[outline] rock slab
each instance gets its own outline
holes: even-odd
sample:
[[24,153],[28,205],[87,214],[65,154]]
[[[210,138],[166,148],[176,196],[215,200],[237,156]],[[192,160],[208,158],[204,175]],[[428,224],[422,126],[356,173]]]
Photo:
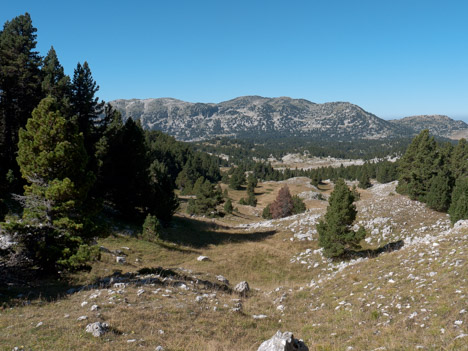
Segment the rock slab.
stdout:
[[260,346],[257,351],[309,351],[308,347],[304,343],[302,340],[295,339],[292,332],[286,332],[282,333],[281,331],[277,331],[277,333],[270,339],[263,342]]
[[96,322],[94,323],[88,324],[86,327],[86,331],[87,333],[91,333],[94,337],[99,337],[109,331],[109,327],[107,323]]
[[234,287],[234,291],[240,294],[245,296],[250,290],[249,284],[245,281],[243,281],[239,283]]

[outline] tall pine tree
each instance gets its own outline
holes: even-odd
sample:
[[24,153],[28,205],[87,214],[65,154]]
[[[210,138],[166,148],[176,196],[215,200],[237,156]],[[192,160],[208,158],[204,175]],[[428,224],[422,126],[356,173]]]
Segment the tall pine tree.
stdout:
[[24,196],[20,198],[24,208],[22,221],[9,223],[9,228],[25,254],[42,268],[49,270],[64,268],[78,268],[84,264],[90,253],[88,245],[93,237],[84,214],[83,204],[87,196],[88,191],[94,180],[94,175],[85,169],[88,159],[83,144],[83,138],[73,123],[62,116],[57,102],[52,96],[42,100],[28,121],[25,129],[19,131],[19,148],[17,160],[23,177],[29,185],[25,186]]
[[[52,46],[43,61],[43,64],[41,69],[42,77],[42,91],[45,96],[49,95],[57,99],[57,101],[67,104],[71,93],[71,84],[69,76],[65,75],[63,66],[59,62],[55,49]],[[61,102],[66,99],[68,100],[65,102]]]
[[4,23],[3,29],[0,33],[0,179],[4,180],[6,173],[10,168],[15,176],[19,177],[19,173],[15,158],[18,141],[18,132],[20,128],[24,127],[33,110],[42,98],[41,87],[41,76],[40,72],[41,58],[35,50],[36,46],[37,29],[33,26],[30,14],[26,13]]
[[96,95],[99,89],[99,87],[93,77],[88,63],[85,61],[82,66],[80,62],[75,69],[71,87],[71,103],[73,112],[77,117],[79,130],[84,136],[85,147],[89,155],[93,158],[95,150],[94,146],[101,136],[99,132],[100,122],[100,115],[102,114],[104,107],[104,102],[100,102],[98,97]]

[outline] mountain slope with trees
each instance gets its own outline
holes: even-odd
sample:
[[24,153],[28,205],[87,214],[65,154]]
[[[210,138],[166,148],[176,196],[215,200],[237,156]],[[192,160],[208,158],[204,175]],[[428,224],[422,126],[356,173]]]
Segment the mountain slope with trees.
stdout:
[[432,135],[447,138],[460,139],[456,135],[468,132],[468,124],[460,120],[454,120],[447,116],[443,115],[420,115],[416,116],[412,116],[393,120],[389,120],[396,125],[412,129],[414,133],[418,133],[427,128]]
[[181,140],[191,141],[207,139],[219,136],[227,136],[241,138],[267,137],[271,138],[286,137],[306,137],[320,139],[346,140],[353,139],[378,139],[408,136],[413,133],[408,128],[401,127],[379,118],[356,105],[345,102],[335,102],[318,104],[302,99],[293,99],[288,97],[268,98],[257,96],[244,96],[216,104],[210,103],[190,103],[171,98],[147,99],[117,100],[110,102],[114,107],[122,113],[124,119],[130,118],[141,121],[144,128],[163,131]]

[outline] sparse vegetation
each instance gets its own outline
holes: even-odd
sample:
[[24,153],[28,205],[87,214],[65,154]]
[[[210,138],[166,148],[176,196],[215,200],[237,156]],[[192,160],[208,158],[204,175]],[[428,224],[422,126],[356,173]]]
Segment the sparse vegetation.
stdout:
[[[206,351],[255,350],[278,329],[291,331],[306,342],[310,350],[468,350],[466,297],[468,269],[466,262],[468,220],[468,147],[464,138],[455,145],[439,142],[426,131],[415,137],[399,162],[350,160],[311,160],[307,156],[385,157],[403,151],[404,140],[341,140],[338,147],[334,136],[342,138],[338,127],[316,132],[325,138],[322,144],[305,136],[255,141],[218,139],[195,144],[206,154],[161,132],[143,130],[141,123],[129,118],[124,121],[120,113],[97,97],[98,88],[87,62],[77,64],[73,78],[66,76],[53,47],[43,59],[35,50],[37,36],[28,13],[5,23],[0,35],[0,221],[0,350],[156,350],[201,350]],[[347,115],[349,108],[380,123],[376,117],[347,103],[326,104],[353,125],[356,117]],[[104,337],[92,337],[85,331],[88,324],[97,321],[110,324]],[[281,113],[291,114],[305,104],[312,108],[324,108],[303,100],[294,100]],[[246,101],[282,101],[248,96],[229,103],[240,105]],[[199,104],[193,112],[216,113],[214,105]],[[248,295],[235,290],[236,283],[247,281],[251,288]],[[279,159],[292,149],[301,155],[270,163],[272,154]],[[263,105],[265,115],[274,107],[260,103],[252,107],[252,111]],[[212,155],[221,152],[231,155],[229,162]],[[248,205],[233,209],[233,202]],[[222,131],[217,120],[212,129]]]

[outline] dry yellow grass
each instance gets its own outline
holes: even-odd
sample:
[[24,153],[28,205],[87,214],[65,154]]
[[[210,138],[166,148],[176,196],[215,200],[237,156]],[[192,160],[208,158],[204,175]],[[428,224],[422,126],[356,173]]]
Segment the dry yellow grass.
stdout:
[[[312,235],[312,240],[297,241],[292,235],[312,227],[308,218],[323,212],[327,204],[323,201],[308,201],[309,212],[283,221],[272,221],[258,225],[262,220],[245,206],[239,206],[239,213],[219,219],[192,218],[183,214],[178,215],[160,243],[149,243],[131,237],[118,235],[101,240],[100,244],[111,250],[119,249],[127,254],[127,265],[116,264],[114,255],[103,254],[102,260],[94,264],[91,272],[72,277],[75,283],[87,284],[116,273],[137,272],[140,268],[161,266],[203,280],[216,281],[216,275],[222,275],[229,279],[231,287],[243,280],[248,281],[252,289],[251,295],[246,298],[187,281],[188,290],[168,283],[130,284],[123,289],[94,288],[69,294],[62,293],[50,299],[44,297],[28,297],[29,289],[22,289],[23,297],[11,297],[11,291],[1,291],[7,303],[0,312],[0,348],[7,351],[20,346],[34,350],[153,350],[160,344],[167,350],[256,350],[262,341],[272,336],[278,329],[291,331],[313,350],[468,350],[467,314],[468,284],[466,229],[444,233],[446,216],[427,209],[399,195],[382,195],[373,188],[363,191],[358,207],[360,211],[358,220],[376,229],[368,246],[374,248],[401,238],[411,237],[413,241],[400,250],[368,259],[352,261],[342,266],[324,259],[317,250],[316,236]],[[256,191],[259,201],[258,211],[274,199],[282,183],[268,182],[259,185]],[[97,321],[106,321],[116,331],[96,339],[84,331],[86,324]],[[289,184],[292,194],[308,190],[304,184]],[[236,203],[246,192],[229,191],[229,195]],[[242,299],[242,313],[230,311],[236,304],[235,299]],[[200,255],[208,256],[211,260],[201,262],[196,259]],[[89,311],[93,303],[100,306],[99,311]],[[266,319],[254,319],[253,315],[266,314]],[[84,321],[76,321],[82,315],[89,317]],[[392,227],[387,235],[386,226]],[[399,213],[395,206],[403,207]],[[146,290],[138,296],[139,289]]]

